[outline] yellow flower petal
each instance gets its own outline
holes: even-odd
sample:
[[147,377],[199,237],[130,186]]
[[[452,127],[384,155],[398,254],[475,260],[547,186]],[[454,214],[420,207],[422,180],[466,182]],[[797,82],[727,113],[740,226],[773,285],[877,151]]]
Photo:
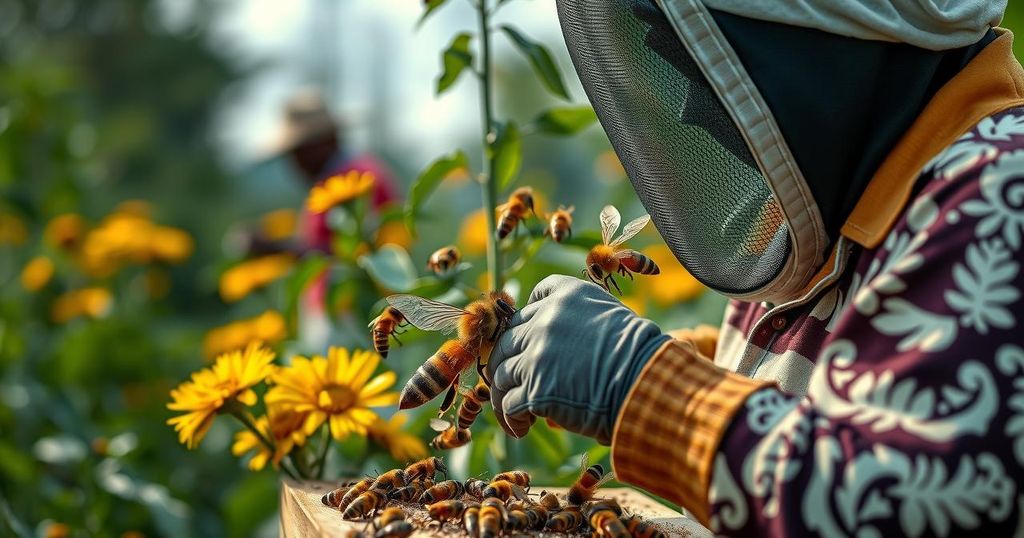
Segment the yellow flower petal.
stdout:
[[360,389],[360,397],[364,398],[373,396],[388,389],[393,386],[397,378],[396,374],[394,372],[388,371],[377,376],[367,384]]

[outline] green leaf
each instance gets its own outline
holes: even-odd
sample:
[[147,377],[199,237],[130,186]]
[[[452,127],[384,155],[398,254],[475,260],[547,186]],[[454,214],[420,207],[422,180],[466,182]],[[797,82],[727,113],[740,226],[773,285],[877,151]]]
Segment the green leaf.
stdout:
[[445,177],[458,168],[467,167],[468,159],[465,153],[461,150],[457,150],[449,155],[441,157],[434,161],[416,178],[411,187],[405,209],[405,219],[406,227],[412,235],[416,236],[415,218],[419,209],[432,192],[438,187]]
[[494,160],[494,176],[493,181],[497,182],[498,190],[504,190],[512,181],[518,173],[522,162],[522,142],[519,130],[514,122],[509,121],[505,124],[499,126],[496,138],[491,147]]
[[286,282],[286,318],[291,323],[295,318],[297,312],[299,300],[303,292],[322,271],[328,267],[328,261],[325,256],[315,253],[310,253],[305,256],[292,271]]
[[548,50],[543,46],[531,40],[509,25],[502,25],[501,28],[515,45],[527,58],[544,85],[555,95],[567,100],[569,96],[562,79],[561,75]]
[[415,285],[417,278],[417,273],[414,265],[407,251],[399,245],[387,244],[375,252],[361,256],[358,260],[358,263],[378,285],[388,290],[396,292],[407,292]]
[[428,0],[426,4],[425,11],[418,20],[416,24],[416,29],[419,29],[424,23],[434,12],[445,4],[448,0]]
[[435,94],[440,95],[452,86],[466,68],[471,66],[473,60],[473,56],[469,49],[469,45],[471,38],[470,34],[466,33],[460,33],[453,39],[451,43],[442,55],[442,60],[443,72],[437,80]]
[[589,106],[552,108],[544,112],[534,120],[533,125],[538,131],[553,135],[573,135],[594,123],[597,119],[596,112]]

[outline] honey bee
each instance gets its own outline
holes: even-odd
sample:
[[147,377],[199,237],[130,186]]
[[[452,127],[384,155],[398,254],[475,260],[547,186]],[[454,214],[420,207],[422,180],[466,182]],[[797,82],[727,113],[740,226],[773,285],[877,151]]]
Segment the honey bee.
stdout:
[[552,515],[545,524],[545,529],[554,532],[569,532],[575,530],[583,524],[584,518],[580,508],[575,506],[568,506],[560,511]]
[[450,275],[458,266],[461,259],[461,252],[454,246],[450,245],[437,250],[430,255],[427,264],[427,268],[432,271],[438,276],[444,278]]
[[425,505],[431,519],[442,522],[461,519],[467,508],[473,505],[455,499],[448,499]]
[[489,483],[487,481],[475,478],[470,478],[465,481],[464,486],[466,493],[478,499],[483,499],[484,497],[483,492]]
[[358,519],[371,516],[374,512],[383,508],[387,501],[385,493],[374,489],[370,489],[357,497],[344,511],[342,517],[345,519]]
[[589,523],[594,530],[596,536],[607,538],[631,538],[631,534],[623,523],[619,518],[621,514],[621,509],[615,501],[606,500],[590,503],[586,508],[586,512]]
[[396,507],[387,507],[374,519],[372,524],[375,529],[381,529],[391,523],[398,521],[403,521],[409,516],[402,508]]
[[621,217],[617,209],[611,205],[606,205],[600,213],[602,243],[593,247],[586,257],[586,265],[583,272],[590,280],[610,292],[610,284],[621,296],[621,292],[614,278],[615,272],[632,279],[632,273],[651,275],[659,274],[660,270],[654,261],[648,257],[634,250],[616,248],[621,244],[635,236],[650,220],[650,215],[644,215],[626,224],[618,238],[611,239],[619,227]]
[[432,419],[429,426],[435,431],[440,432],[430,441],[430,446],[439,450],[447,450],[466,445],[472,440],[472,434],[470,430],[466,429],[461,429],[447,421],[439,419]]
[[450,499],[456,499],[462,496],[465,490],[462,482],[454,480],[447,480],[434,485],[427,489],[420,497],[417,502],[421,504],[428,504]]
[[389,337],[393,337],[398,344],[403,345],[396,335],[405,332],[397,330],[401,327],[407,325],[401,313],[395,307],[387,306],[380,315],[372,320],[368,325],[371,330],[374,348],[381,357],[386,359],[390,348],[389,343]]
[[572,236],[572,214],[574,211],[574,206],[567,207],[559,206],[557,210],[547,215],[548,224],[545,230],[545,235],[549,235],[556,243],[560,243],[564,240]]
[[348,488],[348,489],[340,499],[334,506],[339,510],[343,511],[360,495],[370,489],[370,488],[374,481],[374,478],[364,478]]
[[504,529],[508,516],[506,508],[501,500],[496,498],[488,498],[483,501],[479,510],[479,519],[480,531],[478,535],[481,538],[495,538],[501,534]]
[[524,488],[528,488],[530,485],[531,476],[526,471],[518,470],[503,472],[496,475],[492,478],[492,482],[503,480],[505,480]]
[[410,481],[423,478],[430,478],[432,481],[438,471],[447,477],[447,468],[442,459],[437,457],[429,457],[409,465],[405,469],[406,478]]
[[342,486],[328,492],[321,497],[322,504],[329,507],[336,508],[340,505],[341,501],[346,493],[351,489],[351,486]]
[[649,522],[644,520],[634,515],[627,518],[623,518],[622,521],[632,536],[636,538],[668,538],[667,534]]
[[464,309],[412,295],[392,295],[387,298],[388,303],[397,308],[411,324],[422,330],[450,333],[457,330],[458,339],[447,341],[421,366],[407,383],[401,393],[400,408],[407,409],[420,406],[434,398],[447,388],[448,392],[441,406],[442,413],[452,405],[457,390],[459,375],[476,361],[478,372],[482,372],[494,343],[502,331],[507,327],[515,310],[513,297],[502,291],[493,291],[486,297],[472,302]]
[[506,530],[515,531],[521,531],[529,528],[531,522],[526,512],[519,510],[509,510],[505,528]]
[[490,389],[481,377],[473,388],[463,392],[463,398],[457,410],[458,424],[459,428],[463,429],[467,429],[471,426],[482,411],[483,407],[490,399]]
[[384,492],[390,491],[394,489],[403,487],[408,484],[404,469],[393,469],[377,477],[370,487],[371,490],[376,490]]
[[403,502],[412,502],[418,499],[424,491],[433,485],[432,481],[425,479],[411,480],[408,485],[394,490],[389,493],[389,498]]
[[551,512],[558,512],[561,508],[561,504],[556,495],[542,490],[540,497],[539,504]]
[[464,528],[470,538],[476,537],[480,535],[480,507],[475,505],[467,507],[462,518]]
[[531,187],[522,187],[517,189],[509,196],[508,201],[504,204],[499,205],[496,209],[499,213],[496,236],[500,240],[506,237],[517,227],[520,222],[526,218],[528,211],[535,214],[534,207],[533,191]]
[[379,529],[374,533],[373,538],[405,538],[411,535],[415,530],[415,528],[411,522],[402,520],[393,522]]
[[491,498],[498,498],[505,501],[513,497],[525,501],[529,499],[522,487],[507,480],[492,481],[484,490],[483,493],[484,497]]
[[529,528],[535,530],[539,530],[544,528],[544,526],[548,519],[549,511],[543,506],[536,504],[528,506],[525,510],[526,514],[529,520]]
[[588,467],[588,457],[585,452],[581,460],[581,475],[577,480],[570,488],[566,495],[567,503],[571,506],[581,506],[583,503],[592,499],[595,491],[603,484],[613,477],[611,473],[605,473],[603,468],[599,463]]

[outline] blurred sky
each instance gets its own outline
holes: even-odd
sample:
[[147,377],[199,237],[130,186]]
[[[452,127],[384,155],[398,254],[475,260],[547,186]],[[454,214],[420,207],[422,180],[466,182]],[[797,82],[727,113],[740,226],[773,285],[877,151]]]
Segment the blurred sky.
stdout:
[[[436,100],[432,90],[440,68],[440,54],[456,32],[475,31],[476,17],[468,1],[452,0],[416,32],[415,25],[424,8],[420,0],[235,0],[226,2],[215,18],[213,38],[217,49],[242,66],[257,68],[255,74],[226,94],[214,134],[228,164],[242,168],[257,158],[278,127],[281,103],[298,87],[313,84],[322,87],[334,108],[346,118],[349,133],[357,148],[378,148],[387,140],[389,152],[406,155],[413,162],[424,163],[438,154],[452,150],[453,141],[479,130],[475,84],[465,74],[455,89]],[[562,69],[576,101],[585,101],[561,38],[553,0],[522,0],[504,5],[494,22],[511,21],[537,40],[548,45]],[[164,0],[169,25],[189,15],[191,0]],[[502,36],[496,35],[495,63],[500,66],[504,62],[523,62]]]

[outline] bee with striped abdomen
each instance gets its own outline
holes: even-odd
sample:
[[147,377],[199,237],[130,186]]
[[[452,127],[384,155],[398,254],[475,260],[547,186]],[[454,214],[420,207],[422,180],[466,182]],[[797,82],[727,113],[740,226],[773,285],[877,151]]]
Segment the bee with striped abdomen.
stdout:
[[348,488],[348,489],[336,504],[332,506],[342,511],[343,511],[360,495],[370,489],[371,486],[374,481],[374,478],[364,478]]
[[387,306],[380,315],[372,320],[368,325],[371,330],[371,336],[373,340],[374,348],[380,356],[386,360],[390,347],[389,342],[389,338],[393,337],[398,344],[403,345],[396,335],[404,331],[397,330],[406,325],[404,318],[399,310],[391,306]]
[[450,245],[437,250],[430,255],[426,267],[438,276],[444,278],[450,275],[458,266],[461,259],[461,252],[454,246]]
[[380,490],[370,489],[357,497],[344,511],[342,517],[345,519],[359,519],[372,516],[375,511],[383,509],[387,502],[386,493]]
[[463,309],[454,306],[412,295],[394,295],[387,297],[387,301],[401,312],[407,321],[421,330],[438,331],[445,333],[457,332],[458,338],[446,342],[419,368],[403,388],[399,404],[401,409],[413,408],[424,404],[448,389],[448,393],[443,401],[440,409],[442,413],[450,407],[455,398],[460,372],[476,363],[478,371],[482,373],[495,341],[508,324],[515,311],[515,303],[510,295],[502,291],[492,291],[485,297],[472,302]]
[[561,503],[555,494],[547,491],[541,491],[539,504],[550,512],[558,512],[561,508]]
[[455,480],[447,480],[436,484],[425,491],[420,497],[417,502],[421,504],[430,504],[449,499],[456,499],[460,497],[464,494],[464,488],[463,483]]
[[433,481],[426,479],[411,480],[408,485],[394,490],[389,493],[389,498],[395,500],[403,502],[414,502],[422,495],[424,491],[433,485]]
[[513,470],[500,473],[496,475],[492,478],[492,482],[503,480],[510,482],[524,488],[529,488],[531,479],[530,475],[526,471],[518,470]]
[[374,529],[379,530],[394,522],[406,520],[408,516],[404,509],[397,507],[388,507],[383,510],[380,513],[372,522]]
[[502,500],[495,498],[489,498],[484,500],[481,505],[479,513],[480,522],[480,530],[479,534],[480,538],[495,538],[503,532],[508,516],[506,508]]
[[537,504],[529,505],[525,510],[526,514],[529,520],[529,528],[535,530],[540,530],[544,528],[549,516],[549,512],[544,506]]
[[459,500],[453,499],[448,499],[425,505],[431,519],[442,522],[458,520],[462,518],[467,508],[476,504],[469,504]]
[[530,520],[526,512],[519,510],[508,510],[508,518],[506,522],[505,529],[511,531],[518,531],[527,530],[530,525]]
[[579,507],[573,506],[567,506],[558,512],[550,516],[545,525],[545,530],[556,532],[570,532],[580,527],[584,522],[584,517]]
[[514,497],[520,500],[524,501],[528,500],[528,496],[522,487],[507,480],[497,480],[490,482],[483,492],[484,497],[491,497],[498,498],[504,501]]
[[430,441],[430,446],[439,450],[447,450],[466,445],[472,440],[472,435],[470,429],[461,429],[449,422],[439,419],[431,419],[430,423],[430,427],[439,433]]
[[588,457],[585,452],[581,460],[581,472],[580,476],[570,488],[566,495],[567,503],[572,506],[581,506],[583,503],[592,499],[596,490],[603,484],[613,477],[611,473],[605,473],[603,467],[599,463],[588,467]]
[[463,429],[467,429],[471,426],[482,411],[484,405],[490,401],[490,389],[481,377],[475,386],[471,389],[463,391],[463,398],[457,410],[457,420],[459,428]]
[[480,535],[480,507],[476,505],[467,507],[462,517],[463,527],[470,538],[474,538]]
[[574,210],[574,206],[567,207],[559,206],[557,210],[551,213],[547,217],[547,226],[545,230],[545,234],[551,237],[555,242],[560,243],[564,240],[572,236],[572,214]]
[[369,489],[387,492],[399,488],[404,487],[407,483],[406,475],[404,469],[394,469],[378,476]]
[[405,468],[406,479],[410,481],[423,478],[434,479],[437,472],[439,472],[443,475],[447,476],[447,468],[443,460],[438,457],[429,457],[411,464]]
[[498,206],[496,210],[499,214],[496,233],[496,237],[500,240],[506,237],[518,226],[520,222],[526,219],[528,212],[535,214],[534,205],[533,191],[531,187],[522,187],[515,190],[509,197],[506,203]]
[[616,501],[609,500],[603,500],[585,504],[586,515],[590,525],[594,530],[595,535],[604,538],[631,538],[631,534],[623,523],[619,518],[621,514],[621,509]]
[[650,215],[644,215],[628,223],[623,229],[621,235],[613,240],[613,236],[619,227],[621,217],[617,209],[611,205],[606,205],[600,213],[602,243],[593,247],[586,257],[586,265],[583,272],[589,279],[610,292],[610,284],[621,296],[621,291],[613,278],[616,273],[632,278],[632,273],[651,275],[659,274],[660,270],[654,261],[639,252],[629,249],[618,249],[620,245],[633,237],[643,229],[650,220]]

